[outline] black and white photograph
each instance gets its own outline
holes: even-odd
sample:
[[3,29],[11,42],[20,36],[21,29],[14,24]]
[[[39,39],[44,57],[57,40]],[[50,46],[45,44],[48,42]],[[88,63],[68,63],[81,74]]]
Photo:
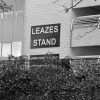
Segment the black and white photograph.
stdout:
[[0,0],[0,100],[100,100],[100,0]]

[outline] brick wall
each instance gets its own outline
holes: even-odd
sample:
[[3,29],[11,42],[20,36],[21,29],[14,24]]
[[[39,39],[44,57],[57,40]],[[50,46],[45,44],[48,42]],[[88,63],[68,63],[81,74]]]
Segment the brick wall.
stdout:
[[[71,6],[71,0],[58,0],[60,1],[54,0],[25,0],[25,10],[24,14],[25,12],[24,21],[24,43],[25,45],[23,47],[23,54],[32,55],[34,55],[39,54],[37,55],[48,53],[46,52],[59,53],[61,58],[71,54],[70,49],[70,23],[72,18],[71,13],[71,9],[67,14],[65,11],[63,7],[64,3],[65,4],[69,7]],[[45,48],[31,49],[30,48],[30,40],[31,30],[31,26],[42,25],[50,24],[54,24],[57,23],[61,23],[60,41],[60,47]],[[56,3],[54,2],[57,1]]]
[[[71,32],[70,31],[70,24],[73,18],[77,17],[82,16],[92,15],[99,14],[99,11],[94,9],[89,8],[91,7],[75,9],[68,10],[70,11],[67,14],[64,10],[63,5],[67,5],[68,8],[71,7],[72,3],[72,0],[25,0],[24,24],[24,36],[23,47],[23,51],[22,49],[23,54],[28,55],[37,55],[46,54],[48,52],[57,53],[55,54],[60,54],[60,58],[64,58],[66,56],[76,56],[93,55],[100,55],[100,47],[96,46],[90,47],[83,47],[71,48],[70,45]],[[30,48],[30,44],[31,30],[31,26],[44,25],[51,24],[55,24],[57,23],[61,23],[60,41],[60,47],[45,48],[31,49]],[[57,1],[56,3],[54,2]]]

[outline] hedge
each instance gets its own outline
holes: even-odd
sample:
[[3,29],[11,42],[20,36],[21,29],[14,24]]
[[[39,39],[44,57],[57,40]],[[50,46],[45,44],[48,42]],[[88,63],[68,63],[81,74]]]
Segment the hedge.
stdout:
[[80,66],[76,66],[72,64],[70,64],[70,60],[73,60],[68,57],[65,59],[57,61],[60,63],[56,65],[55,65],[51,63],[46,66],[39,67],[35,66],[34,67],[32,66],[27,67],[24,62],[28,59],[27,58],[26,56],[22,56],[18,58],[9,58],[9,60],[0,62],[0,100],[96,100],[97,98],[97,92],[100,87],[100,65],[98,64],[96,64],[94,65],[88,62],[84,62],[83,60],[83,64]]

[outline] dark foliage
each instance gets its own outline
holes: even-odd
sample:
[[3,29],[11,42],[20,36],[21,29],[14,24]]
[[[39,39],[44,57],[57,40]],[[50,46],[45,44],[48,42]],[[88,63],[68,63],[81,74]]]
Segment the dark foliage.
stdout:
[[[27,62],[28,59],[27,56],[22,56],[18,58],[13,57],[9,57],[9,60],[0,62],[0,100],[96,100],[97,94],[98,89],[100,89],[100,66],[98,62],[96,60],[94,65],[93,60],[82,60],[82,64],[80,66],[76,65],[77,66],[70,64],[70,62],[72,59],[68,57],[65,59],[57,61],[57,65],[54,65],[54,63],[49,55],[49,61],[47,61],[47,59],[44,59],[44,61],[46,60],[46,65],[48,66],[36,67],[27,66],[25,62]],[[51,61],[53,62],[52,64]],[[50,61],[50,65],[49,64]],[[58,63],[59,61],[59,65]]]

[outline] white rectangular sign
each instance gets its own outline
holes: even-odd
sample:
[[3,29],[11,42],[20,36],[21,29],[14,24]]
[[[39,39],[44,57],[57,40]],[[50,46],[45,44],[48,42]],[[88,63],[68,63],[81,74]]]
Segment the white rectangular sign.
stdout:
[[100,26],[99,21],[100,15],[95,15],[93,16],[94,15],[90,16],[79,17],[73,20],[72,26],[72,30],[71,43],[71,47],[76,47],[91,46],[100,46]]
[[73,0],[73,4],[74,8],[89,7],[92,6],[99,6],[100,4],[100,0]]

